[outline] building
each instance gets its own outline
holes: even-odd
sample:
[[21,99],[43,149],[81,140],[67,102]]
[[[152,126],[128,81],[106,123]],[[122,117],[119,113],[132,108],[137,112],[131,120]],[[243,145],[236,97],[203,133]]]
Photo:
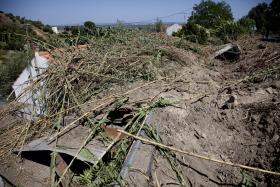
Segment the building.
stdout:
[[56,27],[52,27],[52,31],[56,34],[59,34],[58,28]]
[[[54,49],[50,52],[47,51],[35,52],[34,57],[28,65],[22,72],[13,84],[12,87],[14,91],[16,97],[16,101],[24,105],[20,111],[19,110],[19,115],[24,118],[29,119],[35,119],[40,116],[44,115],[46,111],[46,97],[48,93],[44,80],[45,79],[39,79],[42,74],[47,70],[49,63],[53,61],[51,53],[57,51],[63,51],[66,49],[58,48]],[[79,45],[75,48],[80,49],[85,49],[89,46],[85,45]],[[33,87],[35,81],[36,83],[36,88]]]
[[38,80],[39,76],[47,69],[49,59],[51,58],[50,53],[46,52],[36,52],[32,60],[19,76],[12,86],[13,89],[17,100],[17,102],[24,104],[24,106],[19,112],[21,117],[23,117],[27,119],[31,119],[37,116],[43,115],[45,111],[44,100],[44,99],[46,95],[46,89],[43,81],[38,82],[39,86],[37,89],[30,89],[35,81]]
[[172,34],[177,32],[182,29],[182,26],[178,24],[174,24],[172,25],[168,27],[167,26],[166,33],[168,36],[172,36]]

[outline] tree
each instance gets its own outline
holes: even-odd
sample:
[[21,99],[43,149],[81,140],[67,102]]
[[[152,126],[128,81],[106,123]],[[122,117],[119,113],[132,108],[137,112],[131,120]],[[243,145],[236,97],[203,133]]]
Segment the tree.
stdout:
[[268,36],[270,32],[277,33],[279,34],[280,32],[280,27],[279,23],[280,17],[280,1],[278,0],[272,0],[271,4],[269,5],[265,3],[261,3],[251,9],[248,14],[248,17],[252,19],[256,22],[256,26],[258,31],[261,32],[267,36]]
[[245,16],[241,18],[237,21],[238,26],[240,26],[241,32],[244,33],[252,33],[255,27],[255,21],[252,19],[246,16]]
[[94,22],[90,21],[86,21],[85,23],[84,21],[84,26],[87,32],[88,30],[89,34],[95,34],[96,30],[96,26]]
[[225,2],[224,1],[218,2],[217,3],[211,0],[202,0],[199,4],[195,4],[193,8],[192,15],[189,17],[188,22],[198,24],[206,28],[213,28],[219,25],[220,21],[233,21],[233,16],[231,11],[231,7]]
[[280,23],[279,25],[280,17],[280,1],[278,0],[272,0],[271,4],[270,5],[270,9],[268,15],[269,15],[268,18],[270,20],[267,20],[268,24],[268,29],[271,30],[271,31],[279,34],[280,32]]
[[266,28],[267,28],[268,11],[269,5],[265,3],[261,3],[254,7],[249,11],[248,16],[250,18],[254,20],[256,24],[256,27],[258,31],[262,31]]
[[156,32],[161,32],[163,29],[163,23],[158,17],[155,24],[155,28]]

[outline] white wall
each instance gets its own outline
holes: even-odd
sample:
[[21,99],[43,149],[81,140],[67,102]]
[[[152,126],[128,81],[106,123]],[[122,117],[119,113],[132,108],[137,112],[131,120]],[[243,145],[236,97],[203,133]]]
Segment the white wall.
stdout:
[[182,29],[182,26],[178,24],[174,24],[170,26],[166,29],[166,33],[168,36],[172,36],[173,33],[177,32]]
[[45,87],[43,82],[39,82],[39,84],[38,89],[35,90],[31,88],[32,84],[38,77],[40,75],[45,71],[48,66],[48,59],[44,57],[38,55],[38,53],[35,53],[35,55],[31,62],[23,71],[19,76],[12,86],[13,88],[18,102],[23,103],[24,103],[25,107],[21,110],[23,117],[30,119],[32,118],[32,115],[36,116],[41,115],[43,114],[45,110],[44,101],[42,100],[46,94],[46,92]]
[[60,33],[58,32],[58,28],[56,27],[52,27],[52,31],[56,34]]

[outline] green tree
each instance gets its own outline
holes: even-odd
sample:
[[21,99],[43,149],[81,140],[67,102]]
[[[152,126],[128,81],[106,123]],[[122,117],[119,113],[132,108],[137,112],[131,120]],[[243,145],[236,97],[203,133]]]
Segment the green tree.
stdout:
[[233,16],[231,11],[231,7],[225,2],[224,1],[218,2],[217,3],[211,0],[203,0],[199,3],[201,4],[196,4],[193,8],[192,15],[189,17],[188,22],[198,24],[206,28],[213,28],[217,26],[220,22],[221,20],[226,21],[233,21]]
[[246,16],[245,16],[241,18],[237,21],[237,23],[240,28],[242,33],[252,33],[254,29],[255,25],[255,21],[252,19]]
[[157,32],[161,32],[163,28],[163,23],[158,17],[155,24],[155,31]]
[[279,34],[280,32],[280,23],[279,25],[280,17],[280,1],[278,0],[272,0],[271,4],[270,5],[270,9],[268,15],[269,13],[268,19],[270,20],[267,20],[268,24],[268,30],[270,30],[271,31]]
[[46,32],[51,33],[52,35],[53,31],[50,25],[44,25],[43,27],[43,31]]
[[268,23],[267,25],[269,7],[268,4],[264,3],[261,3],[254,7],[249,11],[248,16],[250,18],[254,20],[256,24],[256,27],[258,31],[262,31],[266,29],[268,25]]
[[90,34],[95,34],[96,32],[96,26],[94,22],[90,21],[86,21],[85,23],[84,21],[84,26],[86,31]]

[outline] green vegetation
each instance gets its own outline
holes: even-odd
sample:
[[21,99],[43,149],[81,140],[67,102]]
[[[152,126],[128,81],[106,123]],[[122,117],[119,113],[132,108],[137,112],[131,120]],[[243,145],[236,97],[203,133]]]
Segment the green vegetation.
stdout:
[[[20,51],[24,50],[25,44],[26,46],[27,36],[29,37],[28,39],[30,40],[34,38],[43,41],[45,41],[45,39],[37,34],[34,29],[38,29],[39,30],[43,33],[43,32],[47,32],[47,34],[51,34],[52,33],[52,29],[49,25],[45,25],[41,22],[40,21],[36,21],[28,20],[23,17],[16,16],[12,15],[14,14],[8,13],[3,14],[8,18],[5,22],[1,23],[0,28],[0,49],[9,50],[15,50]],[[10,23],[9,20],[13,20]]]
[[203,44],[204,42],[205,44],[210,35],[209,31],[205,28],[197,24],[192,23],[188,23],[183,25],[181,30],[173,35],[178,36],[186,39],[190,41]]
[[[5,21],[0,24],[0,61],[1,59],[0,68],[0,84],[1,86],[0,91],[0,95],[3,97],[7,96],[12,90],[12,85],[18,76],[26,66],[30,60],[30,55],[26,52],[30,48],[29,44],[32,43],[34,47],[41,49],[42,45],[46,40],[40,36],[38,36],[34,30],[34,28],[41,29],[45,32],[52,33],[50,25],[43,25],[40,21],[36,21],[28,20],[23,17],[15,16],[13,14],[0,12],[5,16],[6,16]],[[39,43],[32,42],[35,40],[41,42]]]
[[231,21],[221,21],[217,27],[216,25],[216,27],[213,31],[215,35],[216,36],[221,39],[221,40],[225,42],[229,42],[235,40],[237,40],[239,35],[241,34],[241,29],[240,25],[235,22]]
[[0,68],[0,86],[1,84],[0,91],[0,95],[5,96],[11,93],[12,89],[12,87],[11,86],[18,76],[26,66],[28,63],[28,56],[27,54],[23,52],[19,52],[9,51],[0,50],[0,61],[1,59]]
[[250,10],[248,14],[248,17],[254,20],[256,24],[257,31],[268,36],[270,32],[278,34],[280,33],[280,23],[279,25],[280,16],[279,11],[280,13],[280,4],[279,0],[274,0],[269,4],[265,3],[261,3],[259,4],[255,7]]
[[44,30],[44,31],[49,33],[53,33],[53,32],[50,26],[49,25],[45,25],[40,21],[39,20],[35,21],[24,18],[26,17],[14,16],[14,15],[10,13],[6,13],[0,12],[4,14],[14,22],[12,23],[16,23],[19,27],[22,27],[18,24],[27,24],[37,27],[39,29]]
[[157,20],[155,24],[155,31],[158,32],[162,32],[163,28],[163,24],[162,20],[161,20],[157,18]]
[[241,29],[241,33],[252,33],[254,29],[255,25],[255,21],[252,19],[246,16],[245,16],[241,18],[237,21],[237,23]]
[[250,10],[248,14],[248,17],[254,20],[255,20],[257,30],[260,31],[264,30],[264,29],[267,25],[266,20],[267,22],[267,16],[268,4],[264,3],[260,3],[262,4],[259,4],[255,7]]
[[192,13],[188,20],[189,23],[193,23],[198,24],[206,28],[214,28],[220,25],[218,24],[222,21],[233,21],[233,16],[231,11],[231,7],[225,2],[224,1],[218,2],[217,3],[211,0],[203,0],[198,4],[194,5]]
[[93,35],[96,33],[96,27],[95,23],[90,21],[86,21],[84,24],[84,27],[87,32]]
[[10,24],[8,25],[4,25],[0,26],[0,31],[1,35],[0,40],[0,49],[9,50],[16,50],[20,51],[24,49],[25,42],[25,38],[21,36],[23,35],[27,35],[25,34],[28,33],[30,34],[28,35],[35,36],[35,33],[29,28],[31,27],[26,27],[26,29],[20,28],[16,25],[14,24]]
[[188,20],[188,23],[183,26],[182,30],[175,34],[175,35],[183,38],[190,41],[199,43],[203,44],[207,42],[210,37],[215,37],[220,39],[224,42],[229,42],[235,40],[237,40],[239,36],[245,34],[249,34],[253,32],[255,23],[253,19],[251,19],[247,16],[242,18],[236,22],[233,21],[233,15],[232,17],[231,7],[227,3],[223,1],[219,2],[215,2],[211,0],[201,0],[200,4],[196,4],[193,8],[192,14]]

